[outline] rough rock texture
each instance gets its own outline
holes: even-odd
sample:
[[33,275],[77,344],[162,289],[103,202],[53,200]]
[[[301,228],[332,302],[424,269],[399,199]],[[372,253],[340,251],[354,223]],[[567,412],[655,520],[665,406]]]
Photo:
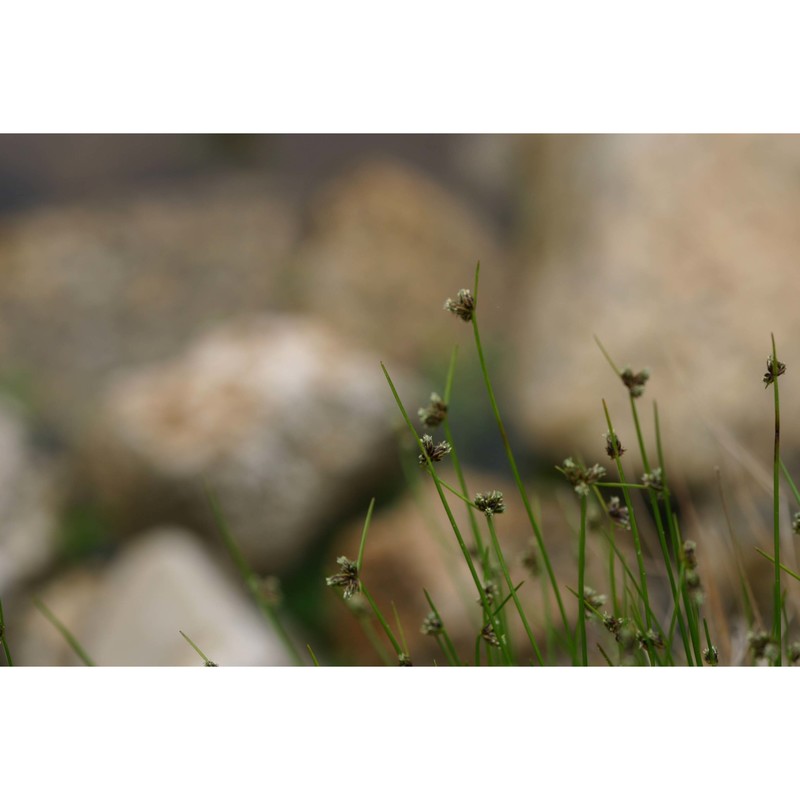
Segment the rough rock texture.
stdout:
[[475,266],[480,259],[485,274],[493,276],[483,308],[488,326],[492,324],[493,295],[507,291],[505,259],[496,233],[486,219],[441,186],[407,166],[389,161],[366,161],[327,185],[318,195],[311,209],[308,235],[298,255],[298,268],[303,277],[301,306],[333,324],[337,329],[371,343],[384,357],[419,363],[447,356],[453,345],[453,335],[448,316],[442,312],[443,303],[461,288],[472,286]]
[[268,185],[253,179],[232,177],[159,190],[152,187],[137,196],[39,210],[4,218],[0,227],[0,358],[4,373],[19,374],[32,383],[40,410],[68,435],[78,435],[92,414],[94,396],[110,370],[174,354],[190,338],[223,318],[275,308],[286,300],[282,292],[288,256],[296,238],[297,222],[289,206]]
[[397,412],[376,357],[336,336],[329,328],[305,317],[275,315],[234,323],[207,333],[178,358],[116,376],[103,398],[97,426],[87,458],[89,480],[105,503],[113,508],[121,525],[132,526],[134,520],[196,519],[211,527],[203,485],[206,480],[217,496],[228,525],[256,569],[280,571],[301,557],[306,547],[353,501],[366,495],[394,464],[393,430]]
[[[653,375],[639,406],[650,430],[653,399],[658,401],[672,464],[693,480],[712,478],[712,465],[725,462],[731,441],[753,448],[758,459],[771,457],[772,396],[761,381],[770,347],[770,331],[776,334],[779,359],[788,364],[782,397],[800,397],[800,322],[792,290],[800,257],[797,220],[800,207],[800,140],[792,137],[706,136],[594,136],[586,137],[542,137],[531,141],[526,182],[527,221],[522,260],[528,283],[518,325],[518,413],[534,447],[564,453],[577,446],[594,459],[605,426],[600,400],[606,398],[624,441],[632,439],[627,394],[591,338],[598,335],[620,367],[650,368]],[[784,421],[784,441],[800,441],[800,416],[788,413]]]
[[[84,568],[53,581],[40,592],[41,599],[68,628],[92,660],[100,666],[196,666],[203,662],[178,632],[183,629],[210,659],[223,666],[287,665],[291,662],[279,640],[233,579],[221,571],[194,535],[181,529],[157,529],[142,535],[99,572]],[[81,663],[43,614],[32,607],[25,620],[23,632],[17,636],[14,658],[21,665],[71,665]]]
[[36,452],[30,443],[24,419],[19,409],[4,399],[0,404],[0,599],[17,589],[24,581],[33,577],[49,566],[56,556],[58,547],[57,507],[60,499],[57,470],[52,460]]

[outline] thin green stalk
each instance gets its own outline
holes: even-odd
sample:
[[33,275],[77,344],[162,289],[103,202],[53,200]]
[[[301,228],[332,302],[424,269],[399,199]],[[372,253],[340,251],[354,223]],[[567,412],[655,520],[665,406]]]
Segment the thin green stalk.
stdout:
[[[512,451],[509,439],[495,397],[483,351],[477,317],[477,313],[473,313],[472,324],[476,348],[482,373],[492,409],[506,454],[510,466],[546,569],[556,599],[569,646],[574,658],[574,641],[555,575],[543,539],[539,526],[536,521]],[[474,303],[477,308],[480,262],[476,268],[474,288]]]
[[306,646],[314,665],[319,668],[320,664],[310,644],[307,644]]
[[218,666],[215,662],[211,661],[188,635],[183,632],[184,631],[179,630],[179,632],[191,647],[194,649],[204,662],[204,665],[208,667],[213,667]]
[[363,561],[363,557],[367,535],[373,514],[375,503],[375,498],[373,497],[370,502],[363,527],[357,560],[357,569],[359,576],[361,572]]
[[[799,581],[800,581],[800,575],[792,570],[787,566],[782,563],[778,567],[792,577]],[[755,547],[756,551],[761,555],[766,558],[775,565],[775,560],[773,556],[767,553],[759,547]]]
[[487,514],[486,517],[487,523],[497,559],[506,581],[511,596],[516,607],[537,659],[540,665],[544,664],[541,654],[530,626],[513,584],[508,567],[502,552],[495,528],[492,516]]
[[361,588],[361,592],[367,600],[380,624],[387,636],[399,659],[404,652],[383,615],[371,595],[362,583]]
[[774,391],[774,447],[773,470],[773,533],[774,561],[775,565],[774,578],[773,637],[778,645],[777,667],[782,665],[781,588],[780,549],[780,494],[780,407],[779,396],[778,363],[774,333],[771,334],[772,352],[771,374]]
[[0,644],[1,642],[5,654],[7,666],[11,667],[14,666],[13,661],[5,636],[5,626],[2,603],[0,599]]
[[784,476],[789,484],[796,502],[800,503],[800,492],[794,482],[787,468],[781,458],[780,463]]
[[455,666],[461,666],[462,664],[458,656],[454,646],[448,634],[443,620],[432,600],[427,590],[423,589],[427,601],[432,611],[441,622],[441,628],[439,633],[436,637],[437,641],[451,664]]
[[[654,423],[656,438],[656,444],[659,466],[661,470],[663,487],[663,498],[667,516],[667,521],[674,553],[678,556],[682,551],[682,538],[677,519],[672,510],[672,502],[663,449],[659,416],[657,403],[654,402]],[[691,602],[683,577],[683,569],[680,567],[678,580],[685,616],[689,639],[693,649],[696,666],[702,666],[702,661],[698,627],[696,619],[691,610]],[[686,648],[687,665],[692,665],[691,650]]]
[[581,648],[582,666],[588,666],[588,647],[586,629],[585,596],[585,565],[586,529],[587,497],[582,494],[580,498],[580,518],[578,564],[578,593],[579,625]]
[[73,635],[66,627],[40,599],[34,599],[33,604],[59,632],[73,651],[85,666],[96,666],[96,665],[81,646]]
[[[622,491],[625,499],[625,503],[629,511],[629,518],[632,532],[640,577],[640,584],[644,603],[647,628],[653,628],[653,616],[650,604],[640,536],[631,498],[627,488],[623,487]],[[622,483],[627,483],[616,443],[617,439],[605,400],[602,402],[611,441],[613,445],[615,462]]]
[[[449,422],[449,409],[451,402],[453,380],[458,349],[457,344],[453,350],[447,375],[443,400],[448,408],[448,416],[444,417],[443,428],[446,439],[451,445],[450,457],[463,495],[468,498],[469,494],[465,478],[456,450]],[[484,578],[487,578],[490,573],[490,567],[488,561],[488,551],[483,542],[477,519],[472,506],[468,505],[468,517],[477,552],[481,555]]]
[[489,620],[493,620],[495,616],[491,608],[482,583],[478,575],[471,555],[464,541],[444,492],[442,484],[432,463],[408,415],[385,365],[381,361],[381,366],[396,403],[406,423],[413,435],[421,452],[425,458],[428,471],[434,481],[435,486],[462,553],[478,592],[485,615],[484,624]]
[[303,665],[304,661],[272,605],[266,601],[261,591],[259,578],[249,565],[230,531],[216,499],[208,484],[205,487],[207,499],[222,539],[241,575],[246,586],[250,592],[263,616],[268,620],[296,665]]

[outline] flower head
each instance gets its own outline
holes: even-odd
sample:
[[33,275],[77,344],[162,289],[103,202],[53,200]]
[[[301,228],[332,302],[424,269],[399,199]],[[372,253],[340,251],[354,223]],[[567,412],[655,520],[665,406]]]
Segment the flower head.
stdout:
[[588,468],[580,467],[572,458],[568,458],[563,461],[562,467],[556,467],[569,481],[573,485],[574,489],[579,495],[588,496],[590,490],[589,486],[602,478],[606,475],[606,470],[598,464]]
[[772,384],[777,377],[784,374],[786,370],[786,365],[782,362],[773,359],[772,355],[770,355],[767,360],[767,370],[763,377],[765,388]]
[[711,645],[711,646],[704,648],[702,652],[703,660],[711,666],[717,666],[719,662],[718,651],[715,646]]
[[430,402],[427,407],[418,409],[418,413],[421,423],[427,427],[437,427],[444,421],[447,415],[448,407],[437,393],[433,392],[430,397]]
[[503,513],[505,509],[503,494],[500,491],[494,490],[485,494],[479,493],[474,497],[474,502],[478,509],[484,513],[488,517],[497,514]]
[[610,498],[608,505],[608,512],[609,516],[618,526],[627,530],[631,529],[629,510],[627,506],[622,505],[619,497],[614,496]]
[[490,645],[494,647],[500,647],[500,641],[495,632],[492,623],[488,623],[481,631],[482,638]]
[[455,314],[466,322],[471,322],[475,308],[475,302],[470,289],[462,289],[458,292],[456,302],[448,298],[444,305],[445,309]]
[[792,519],[792,529],[794,533],[800,535],[800,512],[795,512]]
[[443,624],[441,618],[435,612],[431,611],[426,617],[423,622],[420,630],[422,634],[435,637],[441,634],[443,628]]
[[644,485],[656,492],[659,498],[663,498],[664,489],[662,467],[657,467],[650,472],[643,475],[641,480]]
[[325,579],[328,586],[343,586],[343,596],[346,601],[360,591],[360,584],[357,563],[349,560],[346,556],[341,556],[336,560],[340,567],[340,572]]
[[630,367],[626,367],[620,375],[621,380],[629,390],[630,396],[634,398],[638,398],[643,394],[645,385],[649,379],[650,373],[648,369],[644,369],[635,374]]
[[[438,462],[442,460],[446,454],[450,453],[452,448],[448,442],[444,441],[434,444],[432,437],[425,433],[421,438],[422,445],[427,455],[431,462]],[[426,466],[428,462],[424,454],[420,454],[418,459],[421,466]]]
[[606,450],[608,457],[613,459],[617,456],[622,456],[626,450],[622,446],[620,441],[616,434],[612,435],[610,432],[605,434],[606,444]]
[[398,654],[398,665],[404,667],[409,667],[413,666],[411,658],[409,654],[402,652]]

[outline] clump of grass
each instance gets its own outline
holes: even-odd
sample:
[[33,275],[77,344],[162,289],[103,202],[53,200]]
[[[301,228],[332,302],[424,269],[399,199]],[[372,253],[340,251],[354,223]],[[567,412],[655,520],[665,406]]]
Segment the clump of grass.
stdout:
[[[539,583],[547,608],[552,601],[558,613],[555,620],[545,613],[543,634],[535,631],[536,609],[526,605],[513,578],[503,546],[503,517],[509,501],[497,488],[472,494],[460,465],[449,421],[459,404],[451,397],[457,350],[453,351],[443,397],[432,391],[428,405],[420,407],[417,416],[423,429],[441,428],[444,438],[416,430],[386,366],[381,364],[391,394],[419,450],[417,461],[433,483],[477,593],[482,618],[476,625],[473,652],[460,654],[428,590],[422,589],[431,612],[421,621],[420,634],[436,639],[447,664],[454,666],[569,663],[585,666],[591,664],[716,666],[722,662],[713,631],[724,623],[710,616],[703,574],[704,545],[684,537],[674,503],[669,471],[664,455],[658,406],[653,402],[653,445],[648,447],[639,407],[649,388],[650,369],[619,368],[598,339],[597,344],[628,396],[636,447],[624,447],[604,399],[601,404],[606,455],[617,475],[609,475],[606,467],[569,456],[556,468],[573,487],[578,505],[576,582],[563,586],[556,577],[547,542],[516,460],[490,376],[479,329],[479,263],[472,289],[462,289],[443,307],[472,328],[476,355],[500,441],[530,527],[532,548],[523,555],[531,579]],[[779,492],[782,472],[799,506],[800,495],[780,457],[780,409],[778,384],[787,367],[778,360],[774,338],[763,381],[774,390],[773,516],[773,553],[758,550],[774,563],[772,625],[768,631],[753,629],[758,613],[737,542],[734,547],[742,592],[741,604],[751,627],[750,650],[753,663],[800,663],[800,643],[785,647],[788,615],[781,586],[782,572],[800,581],[800,576],[780,561]],[[329,585],[342,587],[344,594],[361,592],[401,665],[411,660],[395,608],[396,635],[361,581],[363,547],[374,501],[370,506],[357,562],[339,558],[340,572],[328,578]],[[605,557],[591,567],[606,571],[608,584],[598,591],[587,585],[588,561],[604,548]],[[470,550],[453,512],[452,500],[466,506],[473,544]],[[439,476],[436,465],[448,458],[453,462],[459,487],[452,487]],[[566,605],[562,591],[566,588],[575,599],[575,606]],[[723,496],[724,511],[732,542],[735,538]],[[658,546],[645,547],[645,533],[655,537]],[[796,512],[794,529],[800,532],[800,512]],[[638,509],[642,500],[650,511],[646,516]],[[550,645],[544,652],[539,645],[540,636]],[[482,514],[488,537],[477,522]],[[520,658],[524,648],[531,654]]]

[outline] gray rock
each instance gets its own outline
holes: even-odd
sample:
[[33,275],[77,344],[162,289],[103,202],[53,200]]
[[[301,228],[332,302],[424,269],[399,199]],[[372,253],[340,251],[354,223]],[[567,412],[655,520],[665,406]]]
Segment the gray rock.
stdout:
[[297,220],[289,205],[269,186],[252,178],[230,177],[156,189],[108,201],[51,207],[2,219],[0,226],[0,355],[5,373],[22,375],[33,387],[39,411],[70,437],[77,438],[93,415],[95,394],[111,370],[175,354],[188,340],[223,318],[275,308],[285,301],[286,264],[296,238]]
[[[789,366],[781,382],[785,401],[800,396],[800,361],[794,345],[800,338],[800,321],[791,290],[800,258],[797,224],[800,186],[794,178],[800,166],[800,141],[796,137],[718,136],[581,136],[532,139],[526,178],[527,231],[522,249],[527,282],[517,324],[516,409],[532,445],[564,455],[579,447],[587,459],[596,460],[606,426],[600,400],[605,397],[624,443],[632,450],[634,440],[625,388],[614,376],[593,340],[593,333],[600,337],[620,368],[650,368],[652,376],[639,407],[652,442],[652,400],[659,402],[669,462],[691,481],[713,479],[712,466],[729,461],[732,443],[749,448],[767,464],[772,446],[772,398],[762,382],[772,331],[776,335],[779,358]],[[783,421],[785,442],[800,441],[800,417],[788,413]]]
[[0,403],[0,598],[7,596],[29,579],[46,569],[56,558],[58,547],[57,509],[61,500],[57,468],[51,460],[35,451],[30,445],[25,419],[18,408],[5,400]]
[[216,495],[229,527],[254,567],[273,573],[299,560],[309,545],[357,498],[367,495],[394,465],[393,431],[397,413],[376,356],[350,344],[325,326],[305,317],[276,315],[223,325],[197,341],[181,357],[116,376],[102,399],[98,422],[86,457],[88,481],[128,528],[144,513],[152,520],[195,518],[211,528],[204,488],[206,481]]
[[[39,593],[46,605],[72,633],[92,660],[99,666],[195,666],[204,663],[178,632],[183,630],[211,660],[223,666],[287,665],[292,663],[275,634],[235,582],[221,570],[194,535],[184,530],[164,528],[147,532],[124,549],[110,564],[97,572],[84,568],[54,580]],[[70,665],[80,663],[57,630],[35,608],[30,608],[14,648],[15,662],[24,665]]]

